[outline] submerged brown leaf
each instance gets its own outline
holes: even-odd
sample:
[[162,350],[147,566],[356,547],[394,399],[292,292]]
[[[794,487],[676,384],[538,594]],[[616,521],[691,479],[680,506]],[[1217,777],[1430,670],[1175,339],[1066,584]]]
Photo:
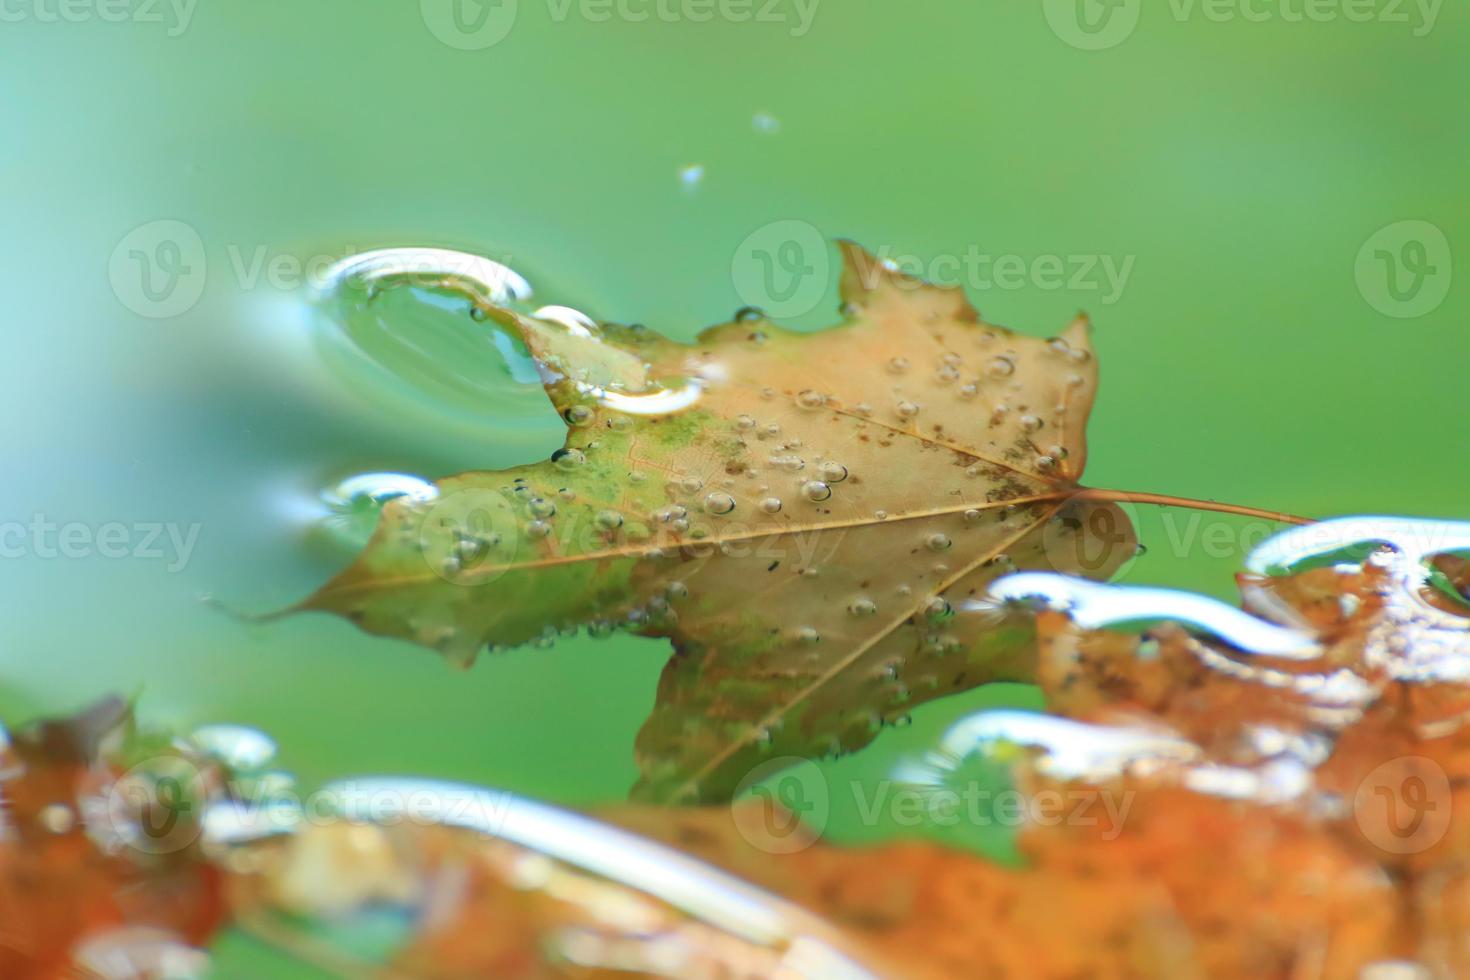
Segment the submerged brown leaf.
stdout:
[[[1014,773],[1029,820],[1020,838],[1029,866],[1014,870],[921,842],[850,851],[791,836],[765,796],[718,810],[617,809],[600,816],[763,887],[781,927],[771,942],[652,897],[667,890],[672,863],[643,859],[627,862],[631,874],[613,881],[537,848],[435,828],[386,828],[422,881],[455,882],[455,902],[431,901],[442,912],[408,936],[396,963],[406,974],[438,980],[483,975],[538,977],[638,975],[1088,977],[1451,978],[1470,974],[1470,609],[1425,574],[1447,562],[1418,543],[1446,538],[1445,525],[1364,518],[1321,525],[1323,532],[1390,541],[1364,561],[1286,574],[1241,577],[1248,614],[1181,594],[1093,589],[1033,576],[1003,587],[1004,595],[1045,597],[1037,618],[1042,660],[1039,679],[1059,717],[980,713],[904,777],[925,794],[963,793],[966,755],[1019,745]],[[606,853],[605,828],[580,831]],[[1454,525],[1450,537],[1470,546],[1470,525]],[[1024,607],[1007,604],[1006,621],[1031,617]],[[1124,624],[1141,618],[1166,620],[1145,630]],[[322,846],[299,837],[298,850]]]
[[342,614],[369,632],[413,640],[465,663],[484,647],[514,645],[584,626],[597,633],[619,628],[673,640],[675,652],[660,681],[656,707],[637,740],[641,798],[682,802],[728,798],[752,766],[770,757],[823,755],[860,749],[886,724],[921,703],[990,681],[1033,677],[1029,630],[996,628],[993,616],[960,608],[997,576],[1020,567],[1105,577],[1135,551],[1131,524],[1113,504],[1076,496],[1097,374],[1084,320],[1050,340],[1031,339],[982,322],[958,290],[932,287],[889,270],[855,246],[843,245],[845,324],[814,334],[797,334],[749,317],[709,329],[687,346],[640,328],[605,326],[599,334],[481,304],[480,310],[525,341],[541,368],[549,397],[570,426],[565,446],[549,461],[499,472],[471,473],[443,480],[435,502],[393,501],[364,553],[300,607]]

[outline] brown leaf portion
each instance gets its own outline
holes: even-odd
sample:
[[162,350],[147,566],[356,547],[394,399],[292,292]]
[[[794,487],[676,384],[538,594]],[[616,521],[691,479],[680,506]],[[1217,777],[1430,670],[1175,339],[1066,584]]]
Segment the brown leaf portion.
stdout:
[[124,823],[158,819],[158,814],[132,808],[130,794],[115,792],[122,772],[116,753],[131,721],[126,704],[114,699],[98,704],[72,719],[43,722],[14,733],[0,778],[3,819],[0,835],[0,976],[24,980],[99,975],[85,970],[87,945],[116,967],[129,948],[128,935],[154,935],[188,946],[198,946],[218,928],[224,915],[217,871],[202,863],[189,826],[170,828],[170,835],[152,837],[153,848],[128,846]]
[[370,632],[415,640],[465,662],[486,645],[513,645],[562,630],[624,628],[674,641],[653,714],[638,738],[642,798],[684,802],[729,797],[751,766],[769,756],[813,756],[861,749],[884,723],[918,704],[992,680],[1029,678],[1029,629],[997,631],[992,617],[960,608],[998,575],[1022,567],[1105,577],[1134,552],[1133,528],[1114,504],[1074,496],[1085,457],[1084,429],[1098,378],[1084,320],[1046,342],[983,323],[958,290],[936,288],[892,272],[855,246],[843,245],[845,324],[813,334],[797,334],[763,321],[743,320],[708,329],[691,345],[676,344],[645,329],[606,326],[596,335],[486,305],[482,312],[522,338],[540,365],[550,400],[570,423],[566,444],[552,461],[496,473],[469,473],[443,481],[435,504],[392,503],[364,554],[302,606],[344,615]]

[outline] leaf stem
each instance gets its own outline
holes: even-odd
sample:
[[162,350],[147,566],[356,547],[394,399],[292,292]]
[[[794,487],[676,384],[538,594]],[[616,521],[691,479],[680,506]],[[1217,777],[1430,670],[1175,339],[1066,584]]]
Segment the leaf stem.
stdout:
[[1315,519],[1286,513],[1245,506],[1164,494],[1092,488],[1084,488],[1074,495],[1074,499],[1090,499],[1107,501],[1149,504],[1178,507],[1258,518],[1287,524],[1302,525],[1314,523]]

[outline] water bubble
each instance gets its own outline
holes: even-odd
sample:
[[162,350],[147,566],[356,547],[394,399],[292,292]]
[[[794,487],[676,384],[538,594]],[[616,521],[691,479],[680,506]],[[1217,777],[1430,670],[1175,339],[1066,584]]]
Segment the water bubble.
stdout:
[[933,533],[927,537],[925,541],[926,545],[930,550],[938,552],[948,550],[953,544],[952,540],[947,534],[941,533]]
[[978,384],[972,382],[968,382],[960,387],[957,392],[958,396],[964,399],[969,399],[973,398],[978,394],[979,388]]
[[596,414],[590,406],[580,404],[571,406],[565,411],[564,416],[569,425],[579,427],[587,426],[595,420]]
[[630,430],[633,426],[633,419],[626,415],[618,414],[611,414],[607,421],[607,425],[610,429],[620,432]]
[[601,529],[607,531],[616,530],[623,525],[624,519],[622,514],[614,510],[606,509],[598,512],[594,519],[597,526]]
[[811,626],[799,628],[796,634],[798,641],[806,645],[814,645],[820,642],[821,638],[820,632]]
[[1052,337],[1046,341],[1049,350],[1054,353],[1061,355],[1066,355],[1070,353],[1071,349],[1070,345],[1064,338],[1058,337]]
[[947,599],[941,596],[935,596],[926,603],[924,610],[926,616],[932,620],[944,619],[953,615],[954,609]]
[[264,769],[276,755],[276,743],[268,736],[257,729],[245,726],[228,724],[215,724],[201,727],[191,732],[189,739],[204,753],[229,769],[248,772]]
[[946,365],[939,368],[935,373],[934,379],[936,383],[942,385],[951,383],[959,379],[961,373],[954,367]]
[[419,503],[433,502],[439,495],[439,490],[433,483],[416,476],[397,473],[369,473],[353,476],[322,492],[319,498],[329,512],[322,520],[322,525],[336,536],[355,546],[365,545],[376,528],[381,510],[389,501],[400,498]]
[[800,392],[796,397],[797,404],[802,408],[810,410],[821,408],[825,403],[826,399],[822,394],[814,390],[807,389]]
[[802,486],[802,494],[809,500],[815,502],[825,501],[831,497],[832,493],[830,486],[826,483],[821,481],[809,481]]
[[829,484],[842,482],[847,479],[849,474],[847,468],[843,465],[834,461],[827,461],[820,466],[820,473],[823,481]]
[[805,461],[801,457],[793,455],[781,455],[770,457],[769,461],[772,465],[784,470],[792,472],[798,472],[805,467]]
[[888,362],[887,366],[890,373],[897,374],[901,374],[907,372],[910,367],[910,363],[905,357],[894,357]]
[[709,513],[717,515],[723,515],[731,513],[736,508],[736,501],[729,493],[717,491],[707,495],[704,500],[705,510]]
[[765,313],[759,307],[751,306],[745,306],[736,311],[733,318],[734,322],[741,323],[756,321],[765,319]]
[[558,450],[552,454],[551,459],[560,469],[568,471],[574,470],[584,464],[586,460],[585,454],[582,450],[573,448],[565,448]]
[[687,598],[689,595],[689,589],[682,581],[670,581],[664,588],[665,595],[671,600],[678,600]]
[[1040,430],[1044,425],[1044,421],[1038,416],[1028,414],[1020,417],[1020,427],[1026,432],[1033,433]]
[[777,514],[783,507],[782,501],[777,497],[772,496],[762,499],[759,505],[761,510],[768,514]]
[[773,438],[779,435],[781,431],[780,425],[776,423],[769,423],[761,429],[761,438]]
[[859,597],[851,602],[848,607],[848,611],[852,616],[864,617],[872,615],[877,612],[877,604],[870,599],[865,597]]
[[973,524],[981,521],[983,514],[979,509],[969,509],[964,512],[963,516],[966,522]]
[[1009,377],[1015,373],[1015,361],[1011,356],[1001,355],[992,359],[987,366],[986,371],[990,376],[998,378]]
[[911,401],[903,400],[896,405],[895,411],[899,418],[906,420],[912,419],[918,415],[921,407]]
[[526,525],[525,532],[530,539],[537,540],[542,539],[550,535],[552,528],[551,524],[546,521],[537,519],[530,522]]
[[1041,455],[1036,460],[1035,465],[1038,470],[1047,471],[1054,469],[1057,464],[1056,458],[1048,455]]
[[1092,356],[1089,351],[1082,349],[1073,349],[1068,356],[1070,360],[1075,363],[1081,364],[1090,361]]
[[704,485],[703,480],[697,477],[690,476],[684,478],[680,483],[680,487],[685,493],[694,494],[700,491]]
[[532,499],[528,505],[529,511],[534,517],[541,518],[548,518],[554,516],[557,511],[556,506],[553,502],[542,498],[538,497]]
[[744,431],[748,431],[755,428],[757,424],[757,420],[748,414],[740,414],[736,420],[736,426],[738,430]]

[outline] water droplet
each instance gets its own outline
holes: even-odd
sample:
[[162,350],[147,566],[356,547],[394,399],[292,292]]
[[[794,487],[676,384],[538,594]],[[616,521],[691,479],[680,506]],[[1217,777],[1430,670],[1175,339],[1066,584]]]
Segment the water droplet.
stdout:
[[918,415],[921,407],[911,401],[903,400],[898,403],[895,410],[899,418],[906,420],[912,419]]
[[822,394],[814,390],[807,389],[800,392],[796,397],[797,404],[802,408],[810,410],[821,408],[825,403],[826,399]]
[[607,531],[615,530],[619,528],[623,525],[624,521],[623,515],[614,510],[600,510],[595,516],[595,522],[600,529]]
[[814,645],[820,642],[821,638],[819,631],[814,628],[808,626],[797,629],[797,637],[798,641],[806,645]]
[[585,463],[586,457],[582,450],[573,448],[563,448],[553,453],[551,459],[559,468],[569,471],[577,468]]
[[700,491],[704,485],[703,480],[697,477],[690,476],[680,480],[680,487],[685,493],[694,494]]
[[537,519],[528,523],[525,528],[525,532],[530,539],[537,540],[547,537],[551,533],[552,527],[550,523],[546,521]]
[[633,425],[633,420],[629,416],[618,414],[611,414],[607,421],[607,426],[614,431],[622,432],[630,430]]
[[1048,471],[1053,469],[1057,466],[1057,461],[1053,456],[1043,455],[1037,458],[1035,464],[1037,469],[1043,471]]
[[1021,416],[1019,423],[1024,432],[1033,433],[1040,430],[1044,425],[1044,421],[1038,416],[1028,414]]
[[276,743],[263,732],[247,726],[227,724],[205,725],[193,731],[188,738],[204,753],[229,769],[246,772],[255,771],[265,768],[276,755]]
[[717,490],[707,495],[704,500],[705,510],[709,513],[717,515],[723,515],[731,513],[736,508],[736,501],[731,495]]
[[910,363],[905,357],[895,357],[889,360],[887,367],[889,371],[894,374],[901,374],[907,372],[910,367]]
[[680,600],[689,597],[689,589],[682,581],[671,581],[664,588],[665,595],[671,600]]
[[802,486],[802,494],[809,500],[815,502],[825,501],[831,497],[832,493],[830,486],[826,483],[821,481],[809,481]]
[[777,497],[771,496],[763,499],[760,503],[760,509],[767,514],[774,514],[779,512],[782,508],[782,501]]
[[564,416],[569,425],[583,427],[591,424],[595,420],[596,414],[590,406],[578,404],[570,407],[565,411]]
[[964,518],[966,522],[972,524],[980,522],[983,516],[982,510],[974,509],[969,509],[964,512]]
[[932,620],[944,619],[953,615],[954,611],[950,603],[943,596],[935,596],[926,603],[924,611],[926,616]]
[[1056,337],[1052,337],[1046,341],[1048,347],[1051,352],[1061,355],[1065,355],[1071,352],[1070,344],[1064,338]]
[[952,540],[947,534],[939,533],[935,533],[928,536],[925,541],[926,545],[930,550],[937,551],[944,551],[949,549],[953,544]]
[[747,414],[737,416],[736,423],[737,430],[748,431],[755,428],[757,424],[756,419]]
[[678,175],[680,182],[687,191],[692,191],[698,188],[705,176],[705,169],[703,165],[694,164],[683,167],[679,170]]
[[946,365],[939,368],[935,373],[935,383],[942,385],[949,384],[959,379],[961,373],[953,366]]
[[538,518],[548,518],[554,516],[557,511],[554,502],[538,497],[532,499],[528,505],[529,510],[532,515]]
[[985,370],[990,376],[998,378],[1008,377],[1014,374],[1015,368],[1015,360],[1008,355],[1001,355],[992,359]]
[[859,597],[851,602],[848,607],[848,611],[851,615],[863,617],[872,615],[877,612],[877,604],[870,599],[865,597]]

